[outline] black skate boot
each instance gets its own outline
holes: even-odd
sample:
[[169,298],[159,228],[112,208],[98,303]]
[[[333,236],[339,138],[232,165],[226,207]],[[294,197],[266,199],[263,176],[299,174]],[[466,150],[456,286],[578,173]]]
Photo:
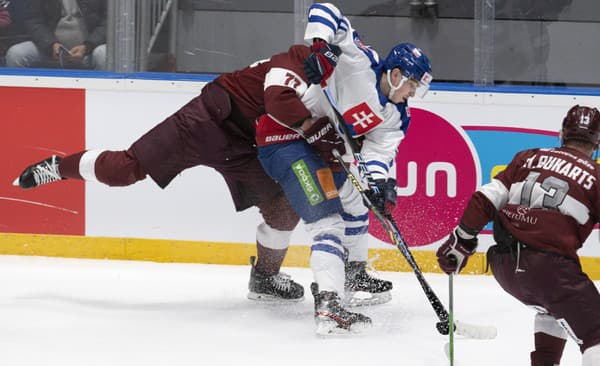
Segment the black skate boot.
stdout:
[[311,283],[311,291],[314,297],[315,305],[315,321],[317,326],[316,333],[320,335],[327,335],[344,334],[359,333],[371,326],[371,319],[363,314],[350,312],[344,309],[341,305],[341,299],[335,292],[323,291],[319,292],[317,283]]
[[391,290],[394,285],[389,281],[376,278],[367,273],[366,268],[366,262],[358,261],[352,262],[347,262],[345,268],[345,286],[346,294],[344,304],[349,307],[373,305],[385,303],[391,301]]
[[247,295],[248,299],[269,302],[296,302],[304,300],[304,290],[303,286],[293,281],[289,275],[281,272],[271,276],[264,275],[257,271],[254,265],[256,257],[250,257],[251,271],[248,287],[249,291]]
[[61,159],[61,158],[54,155],[46,159],[30,166],[25,169],[21,174],[13,183],[13,185],[18,186],[23,189],[29,189],[37,187],[41,185],[56,181],[63,179],[60,175],[58,169]]

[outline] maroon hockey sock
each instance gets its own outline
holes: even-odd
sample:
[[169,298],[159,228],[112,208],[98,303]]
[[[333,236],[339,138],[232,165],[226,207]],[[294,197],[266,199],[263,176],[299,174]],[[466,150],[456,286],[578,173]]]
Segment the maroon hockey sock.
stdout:
[[127,186],[145,178],[146,174],[140,165],[132,149],[125,151],[103,151],[97,158],[95,162],[95,174],[98,181],[111,186]]
[[566,342],[566,340],[561,338],[555,337],[545,333],[537,332],[535,335],[535,351],[531,352],[531,366],[552,366],[559,365]]
[[69,155],[63,158],[62,159],[59,166],[59,171],[62,178],[78,179],[82,180],[83,179],[79,172],[79,163],[82,156],[86,151],[82,151],[75,154]]
[[256,270],[260,273],[267,276],[271,276],[279,273],[281,266],[287,252],[287,248],[285,249],[272,249],[265,247],[258,242],[257,243],[257,262],[255,266]]

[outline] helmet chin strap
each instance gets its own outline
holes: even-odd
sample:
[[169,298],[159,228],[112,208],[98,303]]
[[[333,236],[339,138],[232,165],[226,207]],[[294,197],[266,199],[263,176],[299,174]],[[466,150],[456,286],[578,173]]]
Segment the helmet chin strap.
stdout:
[[393,85],[391,79],[391,70],[387,70],[387,80],[390,87],[390,90],[388,94],[387,98],[391,100],[395,92],[402,87],[402,85],[409,79],[404,76],[403,75],[398,85],[396,86]]

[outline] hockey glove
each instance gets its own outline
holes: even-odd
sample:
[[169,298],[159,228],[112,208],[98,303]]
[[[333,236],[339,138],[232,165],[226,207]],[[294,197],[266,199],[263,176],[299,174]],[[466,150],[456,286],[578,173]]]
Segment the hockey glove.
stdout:
[[329,121],[328,117],[321,117],[312,124],[304,134],[306,140],[317,152],[324,161],[328,163],[335,163],[336,160],[332,152],[335,148],[341,155],[344,155],[346,150],[343,139],[338,135],[333,126]]
[[375,183],[379,191],[380,192],[375,193],[372,189],[364,190],[367,197],[379,212],[387,215],[391,215],[397,203],[397,194],[395,189],[397,181],[392,178],[387,180],[383,179],[376,179]]
[[442,245],[438,250],[436,254],[440,268],[447,274],[453,273],[458,274],[466,265],[469,257],[474,254],[478,243],[477,237],[471,230],[467,231],[459,225],[450,235],[448,239]]
[[304,71],[307,78],[312,84],[319,84],[323,87],[333,72],[336,66],[342,50],[337,46],[329,44],[322,40],[320,40],[313,43],[311,47],[312,53],[304,62]]

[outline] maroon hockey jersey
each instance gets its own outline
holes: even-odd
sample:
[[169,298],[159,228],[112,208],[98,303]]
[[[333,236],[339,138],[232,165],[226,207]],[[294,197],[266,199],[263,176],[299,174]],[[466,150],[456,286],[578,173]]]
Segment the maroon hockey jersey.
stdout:
[[[295,89],[300,82],[305,85],[303,66],[304,60],[309,56],[311,51],[307,46],[299,45],[293,45],[287,52],[275,55],[268,59],[259,61],[241,70],[219,76],[215,81],[226,89],[231,97],[234,104],[232,114],[237,123],[244,123],[244,130],[255,130],[255,122],[260,115],[267,113],[285,125],[291,126],[303,121],[311,115],[298,96]],[[269,78],[278,78],[281,77],[282,83],[269,82]]]
[[577,258],[576,252],[590,234],[593,227],[600,217],[599,203],[600,195],[600,173],[597,164],[588,156],[572,148],[562,147],[550,149],[533,149],[522,151],[516,155],[506,169],[498,174],[490,183],[483,186],[474,193],[461,220],[467,227],[480,230],[485,224],[493,219],[496,211],[507,230],[518,240],[534,248]]

